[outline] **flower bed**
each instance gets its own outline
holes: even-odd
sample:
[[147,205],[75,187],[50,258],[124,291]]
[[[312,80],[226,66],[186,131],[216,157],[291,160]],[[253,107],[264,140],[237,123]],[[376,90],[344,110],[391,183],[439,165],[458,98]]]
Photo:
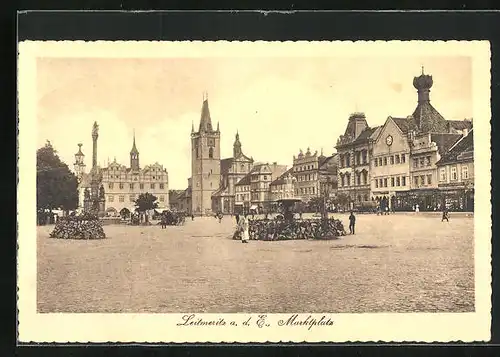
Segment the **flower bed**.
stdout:
[[85,214],[80,216],[73,216],[63,217],[59,219],[54,229],[50,235],[51,238],[70,239],[102,239],[106,237],[101,223],[97,217],[89,214]]
[[249,231],[250,239],[257,240],[273,241],[280,240],[309,239],[336,239],[340,236],[347,235],[341,220],[331,218],[327,220],[315,219],[297,219],[289,221],[279,219],[271,220],[249,220]]

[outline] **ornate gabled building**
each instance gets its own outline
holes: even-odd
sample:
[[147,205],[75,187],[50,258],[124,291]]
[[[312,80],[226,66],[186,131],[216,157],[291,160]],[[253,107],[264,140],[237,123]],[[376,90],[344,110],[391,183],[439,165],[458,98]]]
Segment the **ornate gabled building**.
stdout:
[[236,213],[248,212],[251,210],[257,210],[261,212],[271,210],[274,204],[274,200],[270,188],[271,183],[280,176],[287,170],[287,166],[278,164],[275,162],[271,164],[263,163],[255,164],[251,171],[240,180],[235,186],[235,209]]
[[307,201],[313,198],[318,197],[322,194],[325,185],[329,185],[329,194],[334,194],[337,188],[337,170],[338,166],[337,161],[337,154],[327,157],[323,155],[323,150],[319,156],[316,150],[313,155],[308,148],[305,154],[300,150],[298,155],[293,157],[293,162],[292,173],[296,180],[294,184],[295,188],[295,197],[300,197],[303,201]]
[[253,158],[246,156],[242,150],[242,145],[240,141],[239,133],[237,131],[233,147],[233,155],[232,157],[221,160],[221,175],[220,188],[212,194],[212,205],[215,211],[227,214],[233,214],[235,210],[235,185],[252,170],[254,162]]
[[421,75],[414,78],[413,85],[417,91],[417,105],[412,115],[405,118],[388,117],[378,137],[373,146],[373,158],[371,164],[372,177],[371,181],[372,197],[395,210],[411,210],[415,205],[419,205],[420,210],[434,210],[440,199],[436,164],[447,150],[472,128],[472,120],[447,120],[430,104],[430,89],[433,84],[432,76],[424,74],[423,69]]
[[373,144],[380,132],[380,127],[370,128],[366,120],[364,113],[354,113],[349,116],[347,127],[344,134],[340,136],[337,142],[336,148],[338,155],[338,194],[345,194],[350,198],[351,208],[361,202],[370,200],[370,165]]
[[[141,168],[139,162],[139,152],[136,146],[135,137],[134,133],[132,148],[130,155],[130,168],[118,163],[115,158],[113,162],[109,163],[107,167],[101,168],[97,166],[99,172],[100,182],[100,192],[103,196],[105,204],[105,210],[107,215],[129,214],[135,210],[135,201],[141,193],[148,193],[152,194],[158,198],[158,209],[169,209],[168,173],[166,169],[157,162],[151,165]],[[81,144],[79,144],[79,150],[75,156],[75,170],[78,174],[80,184],[79,187],[80,207],[83,207],[83,192],[91,187],[91,175],[85,173],[84,155],[81,151]]]

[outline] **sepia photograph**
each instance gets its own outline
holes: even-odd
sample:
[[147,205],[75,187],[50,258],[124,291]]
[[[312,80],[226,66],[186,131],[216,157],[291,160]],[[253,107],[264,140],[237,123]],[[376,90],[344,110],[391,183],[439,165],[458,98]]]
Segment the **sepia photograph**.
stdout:
[[[236,331],[227,341],[295,340],[335,341],[330,328],[344,330],[345,338],[364,339],[345,326],[349,317],[369,324],[385,317],[396,335],[388,334],[389,341],[407,336],[396,331],[419,321],[431,328],[447,321],[459,334],[489,334],[490,292],[490,176],[489,47],[488,42],[314,43],[142,43],[74,43],[68,42],[25,43],[20,52],[20,179],[20,193],[29,198],[18,210],[27,220],[19,236],[19,303],[41,322],[68,317],[92,327],[90,317],[114,318],[115,326],[166,316],[163,328],[180,329],[169,342],[186,342],[188,332],[195,341],[210,341],[215,326]],[[35,341],[28,317],[20,323]],[[147,341],[138,335],[124,334],[125,341]],[[367,340],[384,340],[384,336],[371,331]],[[286,330],[306,326],[295,335]],[[103,332],[104,341],[113,339]]]

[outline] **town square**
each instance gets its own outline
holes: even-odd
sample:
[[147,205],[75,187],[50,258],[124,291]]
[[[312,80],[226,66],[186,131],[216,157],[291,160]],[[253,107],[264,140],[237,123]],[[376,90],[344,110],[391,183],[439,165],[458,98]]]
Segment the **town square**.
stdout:
[[[252,240],[246,246],[233,239],[234,217],[223,217],[221,224],[214,217],[204,217],[186,221],[185,226],[170,226],[164,231],[157,226],[103,226],[108,239],[86,240],[69,240],[48,238],[53,226],[38,226],[37,275],[37,307],[39,312],[67,312],[114,313],[153,312],[158,313],[181,312],[205,313],[288,312],[335,312],[350,313],[383,312],[474,312],[474,242],[473,219],[461,213],[451,213],[450,222],[441,222],[441,215],[433,213],[397,213],[388,216],[358,215],[357,233],[334,240],[297,240],[270,242]],[[346,224],[348,214],[338,214],[339,218]]]

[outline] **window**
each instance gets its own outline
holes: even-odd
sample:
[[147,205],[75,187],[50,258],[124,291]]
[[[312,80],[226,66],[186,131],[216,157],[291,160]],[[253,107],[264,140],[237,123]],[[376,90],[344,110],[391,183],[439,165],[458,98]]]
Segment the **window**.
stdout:
[[110,182],[109,184],[108,182],[108,187],[109,189],[113,189],[113,185],[114,186],[112,182]]
[[421,185],[425,185],[425,176],[420,176],[420,183]]
[[362,183],[367,184],[368,184],[368,174],[365,170],[363,173],[364,182]]
[[366,151],[362,151],[362,158],[363,164],[366,164],[367,162],[367,153]]
[[384,157],[383,160],[383,164],[384,166],[387,165],[387,157]]
[[441,181],[446,181],[446,172],[445,168],[441,168],[440,170],[440,174],[439,179]]
[[356,177],[357,181],[357,185],[361,185],[361,174],[357,174]]
[[122,183],[120,183],[119,186],[120,189],[123,189],[124,188],[124,184]]
[[134,184],[132,183],[130,183],[129,186],[132,191],[134,188]]
[[209,158],[213,158],[213,149],[211,146],[209,149]]
[[400,185],[405,186],[406,186],[406,177],[404,176],[400,178],[402,179],[401,180],[402,184]]
[[394,156],[390,156],[390,164],[393,165],[394,165]]
[[135,200],[135,196],[134,195],[130,195],[129,200],[131,201],[129,202],[134,202]]
[[432,184],[432,175],[427,175],[427,184],[430,185]]
[[462,169],[462,180],[468,179],[469,177],[468,170],[468,166],[462,166],[461,171]]
[[125,196],[121,195],[119,197],[119,202],[124,202],[124,197]]
[[418,187],[419,179],[418,181],[418,176],[414,176],[414,183],[416,187]]
[[347,155],[345,161],[346,159],[346,167],[350,167],[350,156],[349,154]]
[[396,186],[400,186],[400,177],[396,177]]
[[431,156],[427,156],[426,159],[426,166],[431,166]]
[[418,159],[413,159],[413,166],[414,168],[418,168]]
[[378,188],[379,187],[379,183],[377,179],[375,181],[375,187]]
[[419,164],[420,162],[420,167],[423,167],[425,164],[425,159],[426,158],[422,157],[421,156],[420,160]]
[[401,154],[401,163],[405,163],[406,160],[405,159],[406,155],[405,157],[405,154]]
[[395,155],[395,162],[396,164],[400,164],[400,158],[399,154],[397,155]]
[[165,197],[162,195],[161,194],[159,198],[160,202],[164,202],[165,201]]
[[155,189],[155,184],[153,183],[151,183],[150,186],[151,189]]
[[395,185],[395,181],[394,177],[391,177],[391,187],[394,187]]
[[312,187],[312,194],[315,194],[315,187]]
[[161,190],[162,189],[163,190],[164,189],[164,185],[165,184],[161,183],[159,185]]
[[457,170],[456,166],[452,166],[451,169],[451,180],[457,180]]
[[302,187],[300,190],[301,195],[302,194],[304,193],[304,189]]
[[383,179],[379,179],[380,185],[379,183],[379,187],[383,187]]
[[388,179],[386,178],[384,178],[384,187],[387,187],[388,185]]
[[108,201],[110,202],[114,202],[114,196],[113,195],[109,195],[108,197]]
[[378,161],[377,157],[374,161],[374,166],[377,167],[378,165]]
[[139,183],[141,184],[139,185],[141,190],[144,189],[144,184],[143,183]]

